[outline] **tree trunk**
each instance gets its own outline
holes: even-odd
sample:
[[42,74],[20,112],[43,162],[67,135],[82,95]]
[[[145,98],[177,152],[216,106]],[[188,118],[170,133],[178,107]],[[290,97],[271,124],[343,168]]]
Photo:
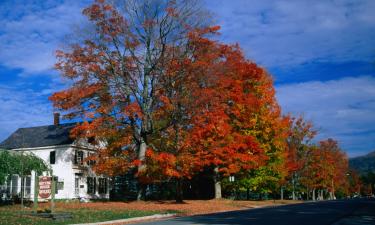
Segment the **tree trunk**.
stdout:
[[293,174],[292,183],[293,188],[292,186],[293,189],[292,192],[292,199],[295,200],[296,200],[295,189],[295,174]]
[[314,188],[312,191],[312,200],[315,201],[316,201],[315,190]]
[[318,198],[317,199],[318,201],[321,200],[321,190],[317,190]]
[[183,196],[182,181],[181,179],[177,178],[176,181],[176,194],[175,199],[176,197],[176,203],[183,203]]
[[221,185],[221,181],[219,175],[219,169],[220,168],[216,167],[214,169],[214,183],[215,195],[215,199],[220,199],[222,198]]
[[137,201],[140,201],[145,198],[144,197],[145,188],[143,184],[139,183],[138,187],[137,196]]
[[139,145],[138,159],[140,160],[140,164],[138,166],[138,186],[137,201],[139,201],[143,199],[144,198],[145,188],[145,187],[140,180],[140,174],[146,169],[146,165],[144,164],[145,156],[147,148],[147,144],[146,144],[145,140],[142,140],[140,146]]
[[324,200],[324,190],[322,188],[321,193],[321,200]]
[[332,188],[332,200],[336,199],[335,198],[335,193],[334,182],[332,178],[331,182]]
[[281,189],[281,200],[284,200],[284,190],[282,186]]
[[250,198],[250,191],[248,187],[246,191],[246,197],[248,201]]
[[310,196],[310,191],[311,190],[307,189],[306,194],[306,200],[309,200]]
[[[180,178],[176,178],[176,195],[175,197],[176,203],[183,203],[183,196],[182,179]],[[174,124],[175,136],[174,140],[174,144],[175,152],[179,152],[179,130],[177,124]],[[178,169],[178,165],[177,168],[175,169]]]
[[330,200],[332,200],[334,199],[333,193],[331,190],[329,193],[330,196],[329,197]]

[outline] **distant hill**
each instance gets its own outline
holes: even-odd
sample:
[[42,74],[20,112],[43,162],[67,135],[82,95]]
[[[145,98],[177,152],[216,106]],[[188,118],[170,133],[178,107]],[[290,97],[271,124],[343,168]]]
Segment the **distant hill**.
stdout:
[[369,171],[375,172],[375,151],[372,152],[366,155],[353,158],[349,159],[349,164],[351,168],[362,174],[366,173]]

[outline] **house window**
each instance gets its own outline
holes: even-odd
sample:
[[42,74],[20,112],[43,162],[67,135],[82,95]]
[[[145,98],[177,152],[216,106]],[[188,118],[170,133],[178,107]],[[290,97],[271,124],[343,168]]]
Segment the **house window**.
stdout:
[[64,182],[62,181],[58,181],[57,184],[57,190],[63,190],[64,188]]
[[90,157],[88,161],[87,160],[87,164],[91,166],[91,165],[95,165],[96,161],[94,159],[93,161],[94,155],[95,154],[88,153],[88,157]]
[[11,178],[9,175],[7,178],[7,188],[6,192],[9,196],[11,193]]
[[83,151],[75,151],[74,162],[75,164],[79,164],[81,165],[83,164],[83,160],[84,156],[83,158],[84,154]]
[[19,179],[18,175],[12,175],[11,180],[11,187],[12,185],[11,193],[12,195],[16,195],[18,190],[18,179]]
[[56,158],[56,151],[51,151],[50,154],[50,162],[51,166],[53,164],[55,164]]
[[98,178],[99,188],[98,187],[99,194],[105,194],[107,193],[107,189],[108,183],[107,178]]
[[31,191],[31,176],[28,176],[23,179],[25,179],[24,182],[24,197],[30,197]]
[[96,190],[96,178],[94,177],[87,177],[87,193],[90,194],[95,194]]

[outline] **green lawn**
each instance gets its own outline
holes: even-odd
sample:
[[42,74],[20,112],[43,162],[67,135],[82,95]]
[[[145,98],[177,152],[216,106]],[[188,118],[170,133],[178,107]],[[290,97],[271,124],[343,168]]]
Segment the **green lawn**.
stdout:
[[168,212],[152,211],[145,211],[123,210],[119,209],[113,210],[106,210],[84,209],[64,210],[64,212],[70,212],[74,215],[72,219],[60,220],[55,221],[51,219],[48,219],[25,215],[25,212],[30,212],[30,210],[24,210],[24,213],[22,213],[19,206],[0,206],[0,225],[11,225],[15,224],[20,225],[34,225],[57,224],[65,224],[84,223],[99,222],[111,220],[122,219],[151,215],[159,213],[166,213]]

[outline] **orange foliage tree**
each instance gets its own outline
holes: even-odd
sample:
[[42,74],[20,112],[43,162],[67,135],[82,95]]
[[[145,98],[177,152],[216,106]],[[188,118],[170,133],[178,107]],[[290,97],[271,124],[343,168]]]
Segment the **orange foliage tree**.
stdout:
[[330,138],[326,140],[320,141],[319,145],[319,149],[321,153],[324,157],[323,171],[325,172],[325,180],[324,184],[330,193],[330,198],[332,199],[336,198],[335,195],[335,190],[341,187],[343,188],[347,187],[347,174],[349,171],[348,158],[345,152],[342,151],[338,145],[337,141]]
[[[71,86],[65,90],[59,91],[50,97],[55,107],[67,112],[66,118],[75,118],[85,121],[76,127],[71,134],[77,137],[96,137],[100,144],[101,148],[96,158],[97,163],[93,168],[99,173],[104,173],[110,175],[119,175],[136,167],[140,179],[146,172],[146,152],[153,149],[151,139],[174,124],[164,124],[160,122],[158,116],[166,105],[163,79],[166,75],[169,64],[179,58],[191,55],[188,40],[188,34],[197,27],[202,27],[202,14],[193,1],[176,1],[170,0],[155,2],[147,0],[141,1],[126,1],[120,8],[102,0],[98,0],[83,11],[93,26],[93,35],[82,42],[73,43],[67,51],[57,51],[58,62],[55,67],[61,72],[62,76],[71,80]],[[173,161],[173,158],[162,156],[160,160]],[[141,187],[137,198],[140,199],[142,194]]]
[[339,147],[337,141],[330,139],[320,141],[318,146],[314,146],[312,151],[310,151],[306,166],[303,171],[302,183],[312,191],[313,196],[312,197],[315,201],[315,191],[320,190],[319,194],[319,198],[322,199],[324,189],[330,193],[330,199],[335,199],[335,191],[340,188],[342,192],[346,193],[348,185],[348,179],[347,175],[349,171],[348,164],[348,159],[346,155]]
[[292,199],[296,201],[296,188],[300,185],[300,181],[304,167],[307,165],[307,161],[309,160],[310,152],[313,148],[311,146],[311,142],[317,133],[317,131],[313,128],[313,124],[311,122],[307,121],[301,116],[297,117],[290,117],[289,122],[289,132],[287,140],[287,145],[286,152],[287,158],[285,166],[288,174],[287,179],[292,187]]
[[200,86],[194,93],[197,100],[193,103],[198,111],[192,113],[192,128],[189,133],[189,137],[186,144],[192,147],[197,157],[198,168],[212,168],[215,187],[215,198],[221,198],[221,180],[225,177],[236,174],[237,178],[243,178],[251,170],[257,169],[261,166],[265,166],[269,174],[276,173],[281,174],[281,168],[283,168],[285,143],[288,124],[286,119],[281,117],[280,108],[275,98],[275,92],[271,76],[266,71],[244,57],[240,49],[237,45],[230,46],[221,44],[205,38],[194,38],[194,36],[200,37],[199,32],[191,35],[195,40],[196,55],[200,55],[192,64]]

